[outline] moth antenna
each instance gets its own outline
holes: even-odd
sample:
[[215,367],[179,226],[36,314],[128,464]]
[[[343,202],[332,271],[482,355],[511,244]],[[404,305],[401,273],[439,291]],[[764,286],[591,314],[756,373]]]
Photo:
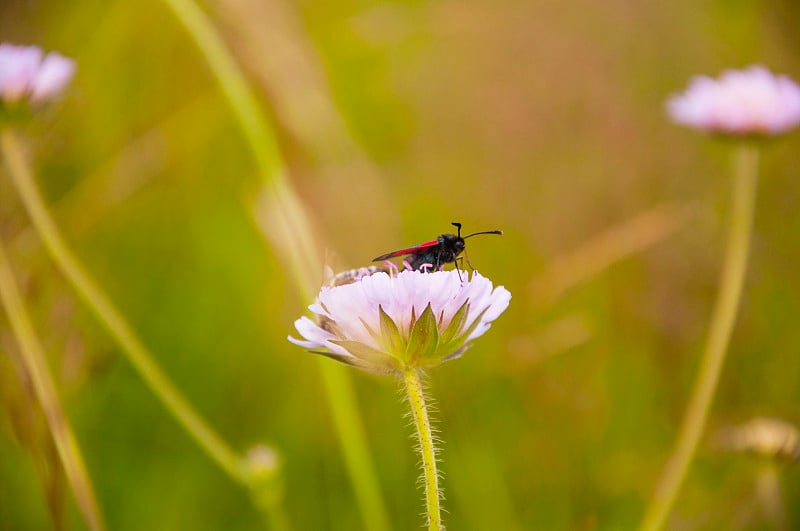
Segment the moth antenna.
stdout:
[[468,238],[476,235],[487,234],[491,234],[502,235],[504,231],[500,230],[494,230],[490,231],[484,231],[473,233],[469,235],[464,237],[463,239],[467,239]]
[[462,225],[461,223],[455,222],[451,222],[452,225],[457,227],[458,231],[457,237],[458,235],[459,239],[461,236],[460,236]]

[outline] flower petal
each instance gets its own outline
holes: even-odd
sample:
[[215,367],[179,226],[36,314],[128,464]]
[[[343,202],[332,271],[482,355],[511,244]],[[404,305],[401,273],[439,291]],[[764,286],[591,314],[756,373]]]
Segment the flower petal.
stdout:
[[294,343],[373,372],[397,371],[407,366],[431,367],[460,355],[466,348],[469,341],[483,334],[494,320],[508,307],[511,295],[505,288],[493,286],[491,281],[474,271],[466,281],[458,271],[440,271],[429,273],[407,270],[390,275],[382,271],[360,277],[353,277],[351,282],[325,286],[320,290],[318,302],[309,306],[317,322],[306,317],[297,320],[295,326],[303,339],[289,339]]
[[50,99],[60,93],[66,85],[73,78],[75,71],[75,62],[71,59],[65,57],[57,53],[51,53],[46,56],[39,69],[33,82],[31,90],[31,101],[38,102]]

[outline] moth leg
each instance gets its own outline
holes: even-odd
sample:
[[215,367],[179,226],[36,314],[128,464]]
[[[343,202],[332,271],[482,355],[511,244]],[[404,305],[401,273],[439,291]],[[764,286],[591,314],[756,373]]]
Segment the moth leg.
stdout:
[[[463,279],[461,275],[461,271],[463,267],[463,257],[459,257],[454,260],[454,265],[457,271],[459,276],[459,280],[463,283]],[[459,267],[459,263],[461,263],[461,267]]]
[[470,270],[475,271],[475,269],[470,262],[468,255],[468,253],[466,249],[464,249],[464,257],[461,257],[462,261],[464,259],[466,259],[466,263],[470,269]]

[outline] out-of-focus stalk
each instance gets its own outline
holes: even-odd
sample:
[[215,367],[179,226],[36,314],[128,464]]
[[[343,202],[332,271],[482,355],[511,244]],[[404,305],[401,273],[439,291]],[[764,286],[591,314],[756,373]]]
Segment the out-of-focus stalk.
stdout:
[[0,242],[0,298],[10,321],[12,330],[20,349],[20,359],[24,369],[31,381],[34,391],[43,411],[59,457],[86,525],[92,531],[101,531],[105,528],[93,487],[78,444],[68,419],[64,412],[40,342],[37,337],[18,288],[2,242]]
[[34,226],[55,263],[83,300],[122,348],[133,366],[153,392],[207,454],[234,480],[244,484],[248,480],[242,473],[240,457],[213,431],[190,405],[160,368],[123,316],[89,274],[76,256],[65,242],[39,194],[29,167],[23,155],[21,147],[15,135],[9,128],[0,132],[0,141],[11,179]]
[[706,346],[702,356],[700,368],[674,450],[663,472],[647,511],[641,527],[641,531],[656,531],[662,528],[685,479],[705,428],[735,322],[745,276],[754,213],[758,171],[758,150],[754,145],[742,144],[737,155],[735,173],[731,198],[730,225],[718,296],[713,312]]
[[[322,265],[306,213],[287,179],[283,161],[273,129],[260,107],[241,70],[207,15],[191,0],[163,0],[173,11],[203,53],[213,74],[217,79],[250,148],[264,184],[263,212],[270,220],[267,235],[273,245],[281,248],[299,292],[306,301],[311,301],[318,287],[322,271]],[[333,413],[334,422],[342,445],[345,461],[366,526],[371,531],[389,530],[388,519],[371,458],[350,377],[342,368],[331,364],[321,364],[322,377]]]

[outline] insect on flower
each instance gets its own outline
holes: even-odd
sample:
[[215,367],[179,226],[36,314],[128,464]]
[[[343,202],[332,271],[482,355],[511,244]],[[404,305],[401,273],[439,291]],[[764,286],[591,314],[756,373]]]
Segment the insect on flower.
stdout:
[[380,272],[389,273],[390,271],[389,267],[375,266],[368,266],[359,268],[347,270],[334,275],[332,273],[326,284],[331,287],[339,286],[353,283],[359,281],[365,277]]
[[[461,223],[451,222],[458,230],[458,234],[441,234],[434,240],[411,247],[391,252],[374,258],[373,262],[382,261],[401,256],[408,256],[406,262],[410,270],[424,270],[428,268],[433,271],[437,271],[445,264],[453,262],[459,270],[457,260],[462,260],[459,256],[465,249],[465,239],[482,234],[504,234],[501,230],[484,231],[478,232],[461,237]],[[471,269],[474,269],[467,258],[467,263]]]
[[[303,316],[294,323],[301,339],[289,337],[289,341],[323,356],[375,373],[397,373],[409,367],[428,369],[460,356],[476,338],[484,334],[509,305],[512,294],[502,286],[496,286],[476,271],[462,280],[455,270],[426,273],[409,270],[394,273],[363,268],[337,275],[338,279],[321,288],[316,302],[309,307],[314,317]],[[359,279],[357,271],[363,274]]]

